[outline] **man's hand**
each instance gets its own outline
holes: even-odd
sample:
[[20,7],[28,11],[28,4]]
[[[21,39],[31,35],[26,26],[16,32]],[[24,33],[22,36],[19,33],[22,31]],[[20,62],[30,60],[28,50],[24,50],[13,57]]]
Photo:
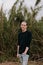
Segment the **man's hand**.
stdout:
[[21,53],[25,55],[27,53],[23,52],[25,53]]
[[18,59],[19,55],[17,52],[17,57]]

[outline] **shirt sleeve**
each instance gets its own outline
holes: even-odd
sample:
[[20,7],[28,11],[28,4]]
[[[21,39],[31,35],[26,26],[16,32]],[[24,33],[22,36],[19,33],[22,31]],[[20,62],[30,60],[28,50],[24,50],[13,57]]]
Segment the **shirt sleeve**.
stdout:
[[26,47],[30,47],[30,45],[32,38],[32,33],[30,31],[27,37]]

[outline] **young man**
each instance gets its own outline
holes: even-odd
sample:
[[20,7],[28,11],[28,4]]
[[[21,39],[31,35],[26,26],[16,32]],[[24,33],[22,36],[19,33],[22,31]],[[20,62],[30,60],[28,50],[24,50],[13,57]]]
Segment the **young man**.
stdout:
[[30,44],[32,37],[32,33],[31,32],[27,30],[27,23],[24,21],[22,21],[20,26],[21,28],[21,32],[19,32],[18,36],[18,40],[17,53],[17,57],[19,57],[22,65],[27,65],[29,56],[29,52]]

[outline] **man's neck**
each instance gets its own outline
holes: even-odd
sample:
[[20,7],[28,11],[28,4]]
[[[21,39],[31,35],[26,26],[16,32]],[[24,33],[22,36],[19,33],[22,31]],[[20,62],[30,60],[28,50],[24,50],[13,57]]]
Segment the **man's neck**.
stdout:
[[22,32],[26,32],[28,30],[26,29],[24,30],[22,30]]

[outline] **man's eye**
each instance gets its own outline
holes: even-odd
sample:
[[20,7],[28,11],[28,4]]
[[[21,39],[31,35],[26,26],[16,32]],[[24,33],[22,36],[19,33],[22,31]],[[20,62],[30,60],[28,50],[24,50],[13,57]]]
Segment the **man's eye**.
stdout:
[[27,25],[23,25],[21,26],[25,26]]

